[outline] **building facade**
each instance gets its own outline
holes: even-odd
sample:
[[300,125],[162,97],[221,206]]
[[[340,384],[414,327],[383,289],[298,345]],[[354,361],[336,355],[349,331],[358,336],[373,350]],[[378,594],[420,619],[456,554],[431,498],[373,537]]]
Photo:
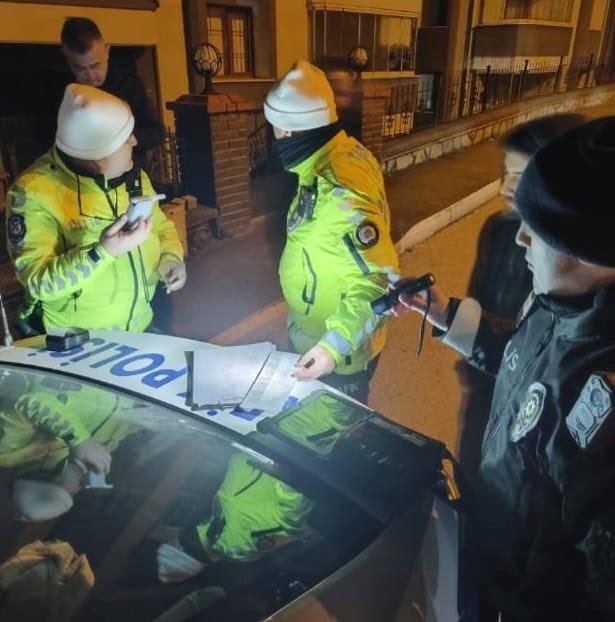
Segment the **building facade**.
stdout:
[[570,88],[576,80],[580,86],[589,80],[593,80],[598,69],[608,63],[613,37],[612,27],[613,1],[607,0],[424,0],[417,45],[417,72],[426,83],[439,86],[443,120],[452,118],[517,98],[530,97]]

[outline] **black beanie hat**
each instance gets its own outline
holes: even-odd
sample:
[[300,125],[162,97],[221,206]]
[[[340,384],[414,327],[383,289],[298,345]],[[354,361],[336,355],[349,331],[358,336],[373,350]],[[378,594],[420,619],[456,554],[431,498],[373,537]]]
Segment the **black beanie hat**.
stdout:
[[594,264],[615,268],[615,115],[591,121],[562,135],[537,152],[526,167],[515,193],[515,203],[522,219],[549,245],[559,251]]

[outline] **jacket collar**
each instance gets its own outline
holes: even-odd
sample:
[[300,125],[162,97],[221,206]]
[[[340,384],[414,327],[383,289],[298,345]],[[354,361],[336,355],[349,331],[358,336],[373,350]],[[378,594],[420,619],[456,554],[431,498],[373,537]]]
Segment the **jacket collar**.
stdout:
[[311,186],[314,182],[315,177],[331,158],[333,152],[340,148],[348,139],[348,136],[344,130],[340,130],[329,141],[303,161],[290,168],[289,171],[299,175],[299,184]]
[[567,337],[574,338],[597,336],[615,336],[615,285],[602,288],[593,293],[576,296],[558,296],[540,295],[536,296],[536,304],[542,308],[551,312],[560,321],[562,333]]
[[119,186],[125,182],[126,174],[113,179],[109,179],[103,174],[92,175],[91,173],[78,169],[70,160],[67,156],[60,151],[57,147],[53,147],[52,152],[52,156],[55,166],[61,170],[67,175],[72,178],[84,189],[92,190],[95,188],[104,192],[108,191]]

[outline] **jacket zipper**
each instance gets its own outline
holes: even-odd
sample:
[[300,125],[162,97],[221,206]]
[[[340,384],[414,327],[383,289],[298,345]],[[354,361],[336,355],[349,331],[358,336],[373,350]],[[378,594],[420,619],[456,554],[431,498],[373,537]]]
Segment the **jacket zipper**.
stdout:
[[145,295],[148,302],[151,302],[149,287],[148,285],[146,271],[143,258],[142,253],[140,246],[136,248],[138,252],[141,271],[141,276],[143,283]]
[[130,325],[132,320],[138,297],[138,277],[132,253],[132,250],[127,253],[133,276],[133,281],[134,285],[133,292],[133,298],[130,309],[126,326],[126,330],[129,330]]

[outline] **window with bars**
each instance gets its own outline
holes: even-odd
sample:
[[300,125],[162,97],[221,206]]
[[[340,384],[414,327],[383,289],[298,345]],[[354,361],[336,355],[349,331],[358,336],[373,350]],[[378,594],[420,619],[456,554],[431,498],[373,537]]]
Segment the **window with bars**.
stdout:
[[574,0],[506,0],[504,14],[504,19],[525,19],[549,21],[566,23],[571,21]]
[[349,52],[355,47],[360,46],[366,48],[369,56],[369,61],[365,71],[378,71],[393,72],[415,70],[416,18],[322,9],[313,9],[310,13],[311,26],[312,60],[318,65],[326,69],[347,69]]
[[207,5],[207,28],[208,42],[218,48],[223,57],[222,68],[218,76],[253,76],[252,37],[252,18],[250,9],[244,8]]

